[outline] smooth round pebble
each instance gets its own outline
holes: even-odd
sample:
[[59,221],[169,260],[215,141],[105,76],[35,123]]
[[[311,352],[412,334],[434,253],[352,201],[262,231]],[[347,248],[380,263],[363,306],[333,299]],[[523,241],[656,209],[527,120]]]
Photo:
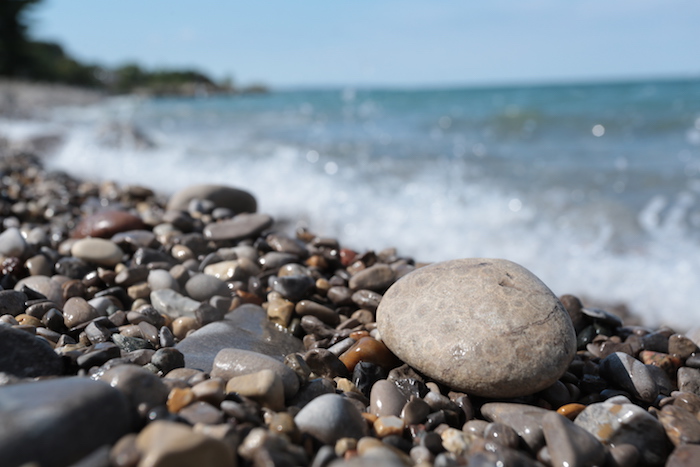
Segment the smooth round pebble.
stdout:
[[76,257],[85,261],[93,263],[98,265],[111,267],[119,263],[124,255],[122,250],[112,241],[100,238],[85,238],[77,241],[71,246],[71,254]]
[[377,327],[386,346],[402,360],[425,374],[457,390],[484,397],[513,397],[531,394],[551,386],[566,371],[576,351],[576,338],[570,317],[555,295],[535,276],[525,268],[507,260],[473,258],[438,263],[418,269],[402,278],[388,289],[377,310]]
[[348,399],[336,394],[324,394],[314,399],[301,409],[294,419],[299,430],[310,434],[326,444],[333,444],[339,439],[348,437],[358,439],[368,434],[367,424],[358,409]]

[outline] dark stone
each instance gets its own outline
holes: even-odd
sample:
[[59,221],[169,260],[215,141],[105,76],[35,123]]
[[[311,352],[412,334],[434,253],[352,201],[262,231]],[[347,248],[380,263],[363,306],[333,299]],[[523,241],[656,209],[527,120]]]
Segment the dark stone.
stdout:
[[305,361],[311,370],[318,375],[324,377],[331,379],[338,377],[349,378],[350,374],[347,367],[340,361],[338,357],[328,350],[320,348],[309,349],[304,356]]
[[56,263],[55,268],[56,273],[73,279],[81,279],[95,268],[77,257],[63,257]]
[[155,352],[150,361],[165,374],[176,368],[183,368],[185,365],[184,355],[178,350],[174,348],[161,348]]
[[374,383],[382,379],[386,379],[387,375],[387,371],[380,366],[373,363],[360,361],[355,366],[352,376],[352,381],[359,390],[367,397],[369,397],[371,389]]
[[273,220],[270,216],[262,214],[240,214],[231,219],[206,225],[203,232],[204,236],[210,240],[227,240],[235,242],[248,238],[254,237],[261,233],[266,229],[272,226]]
[[15,316],[24,312],[25,307],[25,303],[28,299],[27,295],[24,292],[11,290],[0,290],[0,315],[8,314]]
[[0,458],[5,466],[16,466],[35,462],[44,467],[60,467],[72,464],[104,445],[111,445],[130,430],[133,422],[126,398],[117,390],[104,383],[85,378],[71,377],[0,387]]
[[23,377],[31,377],[55,375],[61,375],[64,371],[62,358],[57,355],[46,341],[27,332],[0,325],[0,371]]
[[171,266],[175,265],[178,261],[176,259],[164,252],[148,248],[139,248],[134,254],[132,258],[132,266],[143,266],[154,263],[166,263]]
[[114,334],[112,337],[113,342],[121,349],[125,352],[131,352],[135,350],[142,349],[149,349],[153,346],[146,340],[141,338],[135,337],[124,336],[120,334]]
[[306,297],[307,295],[315,285],[315,280],[309,276],[301,275],[294,275],[292,276],[285,276],[281,277],[273,276],[270,279],[269,284],[272,290],[279,292],[284,297],[292,301],[298,301]]
[[77,363],[80,368],[88,369],[92,367],[104,365],[108,361],[115,358],[119,358],[121,354],[119,347],[110,342],[106,342],[94,345],[94,349],[82,355],[77,358]]

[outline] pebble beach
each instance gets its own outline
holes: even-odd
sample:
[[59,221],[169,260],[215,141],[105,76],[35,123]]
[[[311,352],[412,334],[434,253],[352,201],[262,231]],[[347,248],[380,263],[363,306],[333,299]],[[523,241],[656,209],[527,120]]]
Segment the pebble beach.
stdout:
[[40,155],[0,143],[0,464],[13,467],[90,466],[140,467],[213,466],[609,466],[691,466],[700,464],[700,328],[682,334],[668,327],[654,328],[551,290],[528,270],[506,258],[460,258],[433,264],[419,262],[392,248],[380,251],[347,248],[342,239],[289,226],[260,211],[254,194],[221,184],[196,184],[166,195],[145,186],[86,180],[46,169]]

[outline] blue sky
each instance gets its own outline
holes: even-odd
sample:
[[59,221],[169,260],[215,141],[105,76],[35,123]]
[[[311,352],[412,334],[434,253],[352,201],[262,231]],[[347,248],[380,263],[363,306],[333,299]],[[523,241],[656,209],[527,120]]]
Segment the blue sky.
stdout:
[[33,12],[33,36],[62,43],[70,53],[84,60],[113,65],[132,60],[148,66],[193,66],[218,78],[230,76],[239,84],[262,82],[275,87],[314,86],[439,86],[500,83],[548,82],[684,76],[700,76],[700,63],[697,59],[700,48],[700,0],[534,0],[444,1],[384,0],[344,2],[272,0],[261,2],[158,0],[85,1],[45,0]]

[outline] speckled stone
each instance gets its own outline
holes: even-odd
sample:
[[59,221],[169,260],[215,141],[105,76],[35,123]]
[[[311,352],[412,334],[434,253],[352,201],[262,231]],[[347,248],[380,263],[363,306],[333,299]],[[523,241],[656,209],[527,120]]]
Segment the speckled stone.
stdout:
[[69,377],[0,387],[0,457],[3,466],[40,465],[46,467],[56,467],[72,465],[101,446],[112,444],[132,429],[132,418],[127,401],[122,394],[105,383],[78,377]]
[[71,246],[71,254],[76,257],[85,261],[99,265],[111,267],[116,265],[122,260],[123,254],[122,250],[112,241],[100,238],[85,238],[77,241]]
[[357,439],[368,434],[367,424],[357,408],[347,399],[342,396],[334,394],[324,394],[314,399],[298,412],[294,420],[300,431],[311,434],[326,444],[333,444],[339,439],[347,437]]
[[657,419],[642,408],[629,402],[625,397],[617,396],[600,403],[591,404],[577,417],[574,423],[592,434],[602,442],[610,445],[631,444],[638,448],[645,463],[652,465],[657,465],[661,464],[666,454],[666,438],[663,426]]
[[377,326],[384,342],[399,358],[425,374],[457,390],[486,397],[513,397],[535,393],[553,384],[566,370],[576,351],[576,337],[568,314],[557,298],[542,282],[526,269],[509,261],[497,259],[463,259],[434,264],[409,273],[388,289],[377,310]]
[[700,421],[690,412],[682,408],[672,405],[668,405],[663,407],[661,411],[657,411],[657,417],[663,426],[669,438],[675,446],[686,444],[700,444]]
[[240,213],[244,212],[253,213],[256,211],[257,205],[255,198],[249,193],[245,191],[231,187],[209,184],[189,186],[173,194],[167,204],[166,210],[170,211],[174,210],[187,211],[191,200],[206,200],[212,202],[215,207],[220,207],[227,208],[236,213]]

